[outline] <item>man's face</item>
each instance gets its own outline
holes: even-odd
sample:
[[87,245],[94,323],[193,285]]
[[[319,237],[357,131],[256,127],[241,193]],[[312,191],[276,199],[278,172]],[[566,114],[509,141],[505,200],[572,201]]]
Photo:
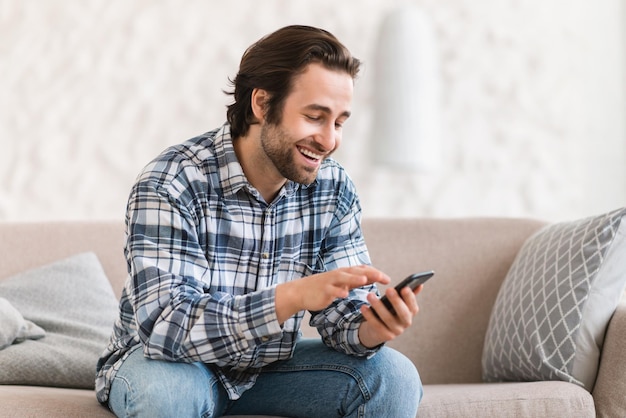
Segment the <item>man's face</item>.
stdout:
[[281,122],[277,124],[262,123],[260,137],[263,150],[278,172],[287,179],[304,184],[309,184],[314,181],[322,161],[338,148],[341,141],[342,125],[350,115],[353,91],[353,81],[350,75],[344,72],[329,70],[318,64],[310,64],[305,72],[294,78],[292,90],[285,100]]

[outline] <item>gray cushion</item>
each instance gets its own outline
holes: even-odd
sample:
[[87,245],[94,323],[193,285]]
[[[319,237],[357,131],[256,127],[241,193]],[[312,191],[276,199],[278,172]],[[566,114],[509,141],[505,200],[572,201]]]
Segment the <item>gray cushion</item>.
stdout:
[[95,365],[109,338],[117,312],[117,302],[109,282],[95,254],[83,253],[0,281],[0,296],[8,300],[23,316],[45,330],[45,337],[38,340],[27,340],[0,350],[0,384],[16,384],[86,388],[94,388]]
[[595,382],[601,349],[606,328],[623,292],[626,281],[626,227],[626,209],[622,208],[605,214],[570,222],[547,225],[527,240],[510,269],[500,290],[490,318],[482,359],[483,377],[486,381],[511,381],[560,380],[575,383],[591,391]]
[[0,350],[15,343],[20,343],[27,339],[38,339],[45,337],[45,331],[31,321],[25,320],[20,312],[6,299],[0,297]]

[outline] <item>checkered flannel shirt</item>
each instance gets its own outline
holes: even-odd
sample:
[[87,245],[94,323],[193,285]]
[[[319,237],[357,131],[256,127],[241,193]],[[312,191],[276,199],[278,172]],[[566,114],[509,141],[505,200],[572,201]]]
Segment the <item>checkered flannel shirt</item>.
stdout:
[[[273,202],[268,205],[246,178],[234,152],[228,124],[166,150],[145,168],[131,191],[127,211],[127,239],[125,251],[130,274],[120,302],[120,314],[109,343],[98,364],[96,387],[98,400],[107,402],[111,382],[131,348],[139,344],[148,358],[180,362],[204,362],[216,373],[233,400],[254,384],[260,368],[274,361],[291,358],[304,312],[299,313],[280,325],[275,310],[275,289],[277,284],[340,267],[370,263],[360,227],[360,206],[353,184],[342,168],[331,158],[324,162],[314,183],[308,186],[287,182]],[[358,336],[358,327],[362,320],[359,309],[375,285],[352,290],[347,298],[337,300],[324,310],[312,313],[311,324],[318,329],[326,345],[351,355],[368,356],[376,352],[361,345]]]

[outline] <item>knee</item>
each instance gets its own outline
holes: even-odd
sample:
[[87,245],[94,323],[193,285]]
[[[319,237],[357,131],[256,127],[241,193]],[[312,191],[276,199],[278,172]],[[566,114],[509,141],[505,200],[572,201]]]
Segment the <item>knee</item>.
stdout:
[[147,360],[148,367],[142,367],[146,375],[141,376],[137,373],[130,373],[114,378],[109,399],[110,409],[119,417],[130,416],[171,417],[175,416],[186,417],[211,417],[219,414],[221,397],[215,389],[215,382],[205,378],[205,374],[200,365],[192,364],[178,364]]
[[419,404],[423,396],[423,388],[419,374],[413,362],[400,352],[387,347],[385,347],[374,357],[379,357],[377,367],[377,372],[380,377],[379,387],[378,389],[390,395],[401,396],[407,400],[412,399],[416,405]]

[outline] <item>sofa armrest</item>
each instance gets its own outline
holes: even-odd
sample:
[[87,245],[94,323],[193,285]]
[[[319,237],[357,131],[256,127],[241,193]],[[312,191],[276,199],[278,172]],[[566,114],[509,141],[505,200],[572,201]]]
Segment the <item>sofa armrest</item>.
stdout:
[[622,298],[609,324],[603,346],[597,378],[593,392],[594,401],[598,417],[626,417],[626,398],[624,394],[626,390],[626,352],[624,348],[626,344],[626,298]]

